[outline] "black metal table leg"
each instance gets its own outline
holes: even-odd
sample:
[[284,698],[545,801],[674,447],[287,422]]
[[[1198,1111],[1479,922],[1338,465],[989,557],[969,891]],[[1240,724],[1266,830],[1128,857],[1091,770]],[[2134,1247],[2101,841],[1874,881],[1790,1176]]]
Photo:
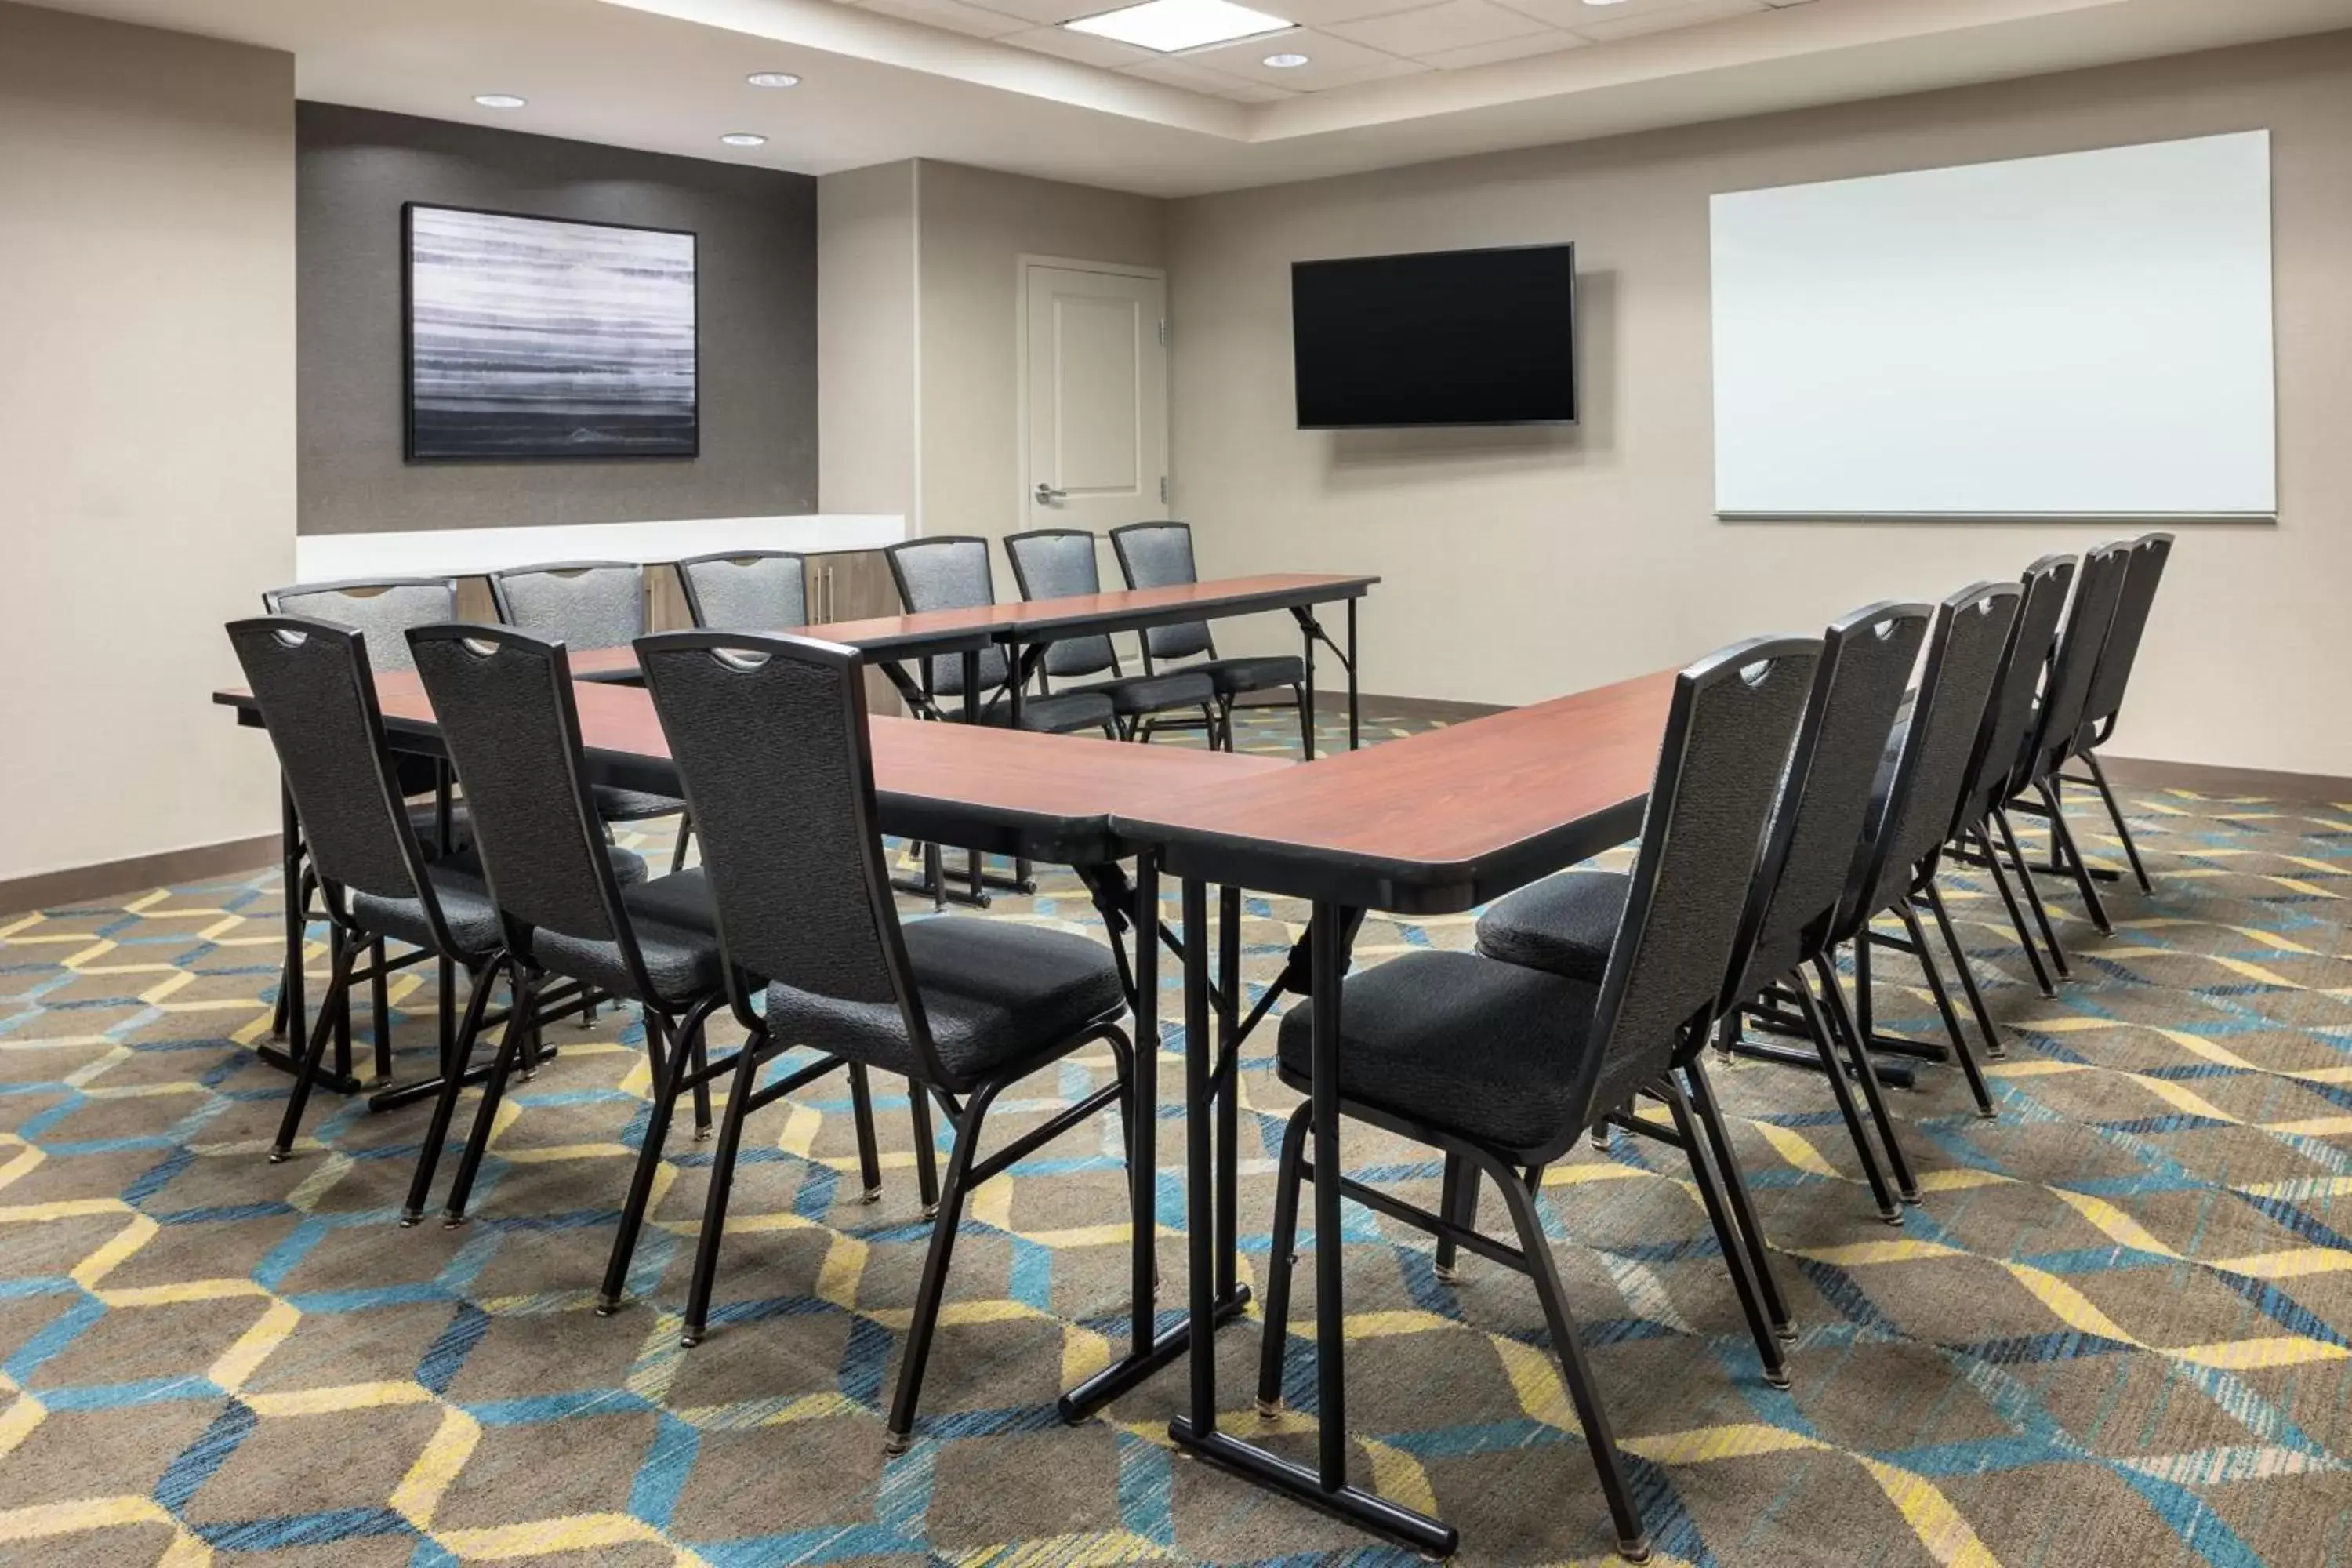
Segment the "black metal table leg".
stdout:
[[[1136,1030],[1129,1150],[1131,1209],[1131,1325],[1129,1354],[1063,1394],[1058,1409],[1066,1421],[1078,1422],[1151,1377],[1181,1355],[1192,1342],[1192,1324],[1204,1319],[1218,1326],[1240,1315],[1251,1299],[1246,1289],[1221,1291],[1206,1309],[1196,1291],[1190,1312],[1163,1331],[1156,1328],[1157,1254],[1156,1249],[1158,1085],[1159,872],[1156,858],[1148,851],[1139,856],[1134,891],[1134,1018]],[[1198,1101],[1188,1102],[1187,1131],[1206,1122]],[[1187,953],[1205,943],[1188,934]]]
[[[1339,1210],[1337,1063],[1339,1036],[1339,993],[1350,924],[1348,910],[1318,901],[1312,918],[1311,1128],[1315,1168],[1318,1460],[1310,1469],[1217,1429],[1213,1346],[1205,1336],[1193,1345],[1191,1413],[1171,1421],[1170,1437],[1185,1452],[1364,1529],[1434,1557],[1451,1556],[1460,1539],[1453,1526],[1348,1483]],[[1188,1117],[1189,1204],[1194,1310],[1202,1310],[1212,1288],[1211,1194],[1205,1190],[1213,1157],[1204,1126],[1195,1131]],[[1196,990],[1202,1024],[1207,1016],[1205,943],[1187,941],[1188,1014]],[[1210,1043],[1187,1032],[1188,1089],[1204,1089],[1212,1063]],[[1187,912],[1205,905],[1204,889],[1187,881]]]
[[1218,1162],[1214,1245],[1216,1292],[1220,1304],[1236,1297],[1246,1301],[1249,1294],[1238,1282],[1239,1036],[1241,890],[1228,885],[1220,889],[1218,916],[1218,982],[1213,994],[1221,1079],[1216,1090]]
[[1303,664],[1303,681],[1300,689],[1301,716],[1304,759],[1311,762],[1317,755],[1315,683],[1315,635],[1311,620],[1302,618]]
[[1360,696],[1359,692],[1357,631],[1358,600],[1350,598],[1345,602],[1348,637],[1348,650],[1345,662],[1347,671],[1349,710],[1349,744],[1351,751],[1360,749]]

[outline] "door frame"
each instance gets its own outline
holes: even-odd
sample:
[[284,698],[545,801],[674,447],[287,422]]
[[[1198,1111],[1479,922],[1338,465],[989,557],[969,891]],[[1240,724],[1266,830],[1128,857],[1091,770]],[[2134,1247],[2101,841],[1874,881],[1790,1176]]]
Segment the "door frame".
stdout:
[[[1088,260],[1025,252],[1016,255],[1014,273],[1016,394],[1015,515],[1026,520],[1031,493],[1028,468],[1031,430],[1028,272],[1036,267],[1159,280],[1162,292],[1161,321],[1171,321],[1165,268]],[[1166,425],[1163,451],[1171,500],[1161,503],[1164,510],[1172,505],[1176,479],[1172,434],[1172,405],[1169,397],[1172,353],[1163,353],[1161,360],[1161,405]],[[1172,325],[1162,348],[1172,350]]]

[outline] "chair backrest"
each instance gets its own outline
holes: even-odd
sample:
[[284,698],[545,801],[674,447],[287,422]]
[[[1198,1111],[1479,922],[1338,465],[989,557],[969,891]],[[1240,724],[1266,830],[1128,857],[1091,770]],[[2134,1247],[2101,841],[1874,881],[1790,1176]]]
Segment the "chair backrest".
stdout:
[[1845,940],[1877,912],[1906,895],[1919,876],[1930,871],[1953,820],[2022,594],[2019,582],[1973,584],[1937,605],[1908,724],[1878,819],[1871,827],[1862,871],[1835,925],[1835,940]]
[[907,1040],[906,1058],[876,1063],[943,1086],[954,1083],[937,1056],[909,972],[877,825],[861,656],[854,649],[805,638],[717,632],[678,632],[648,637],[637,643],[641,664],[699,833],[739,1016],[749,1016],[746,977],[791,988],[826,1005],[895,1012]]
[[624,968],[637,981],[641,999],[651,994],[585,779],[568,658],[564,647],[509,627],[448,624],[409,632],[418,671],[467,796],[474,839],[491,890],[517,953],[529,953],[528,932],[536,928],[619,948]]
[[537,564],[492,573],[488,580],[499,618],[508,625],[576,649],[625,647],[646,631],[644,568],[634,563],[588,561]]
[[2175,536],[2166,532],[2149,532],[2131,542],[2130,563],[2109,632],[2086,698],[2082,730],[2094,732],[2084,738],[2083,749],[2105,742],[2110,734],[2126,691],[2152,605],[2167,564]]
[[[883,548],[902,602],[909,613],[982,607],[995,604],[987,539],[974,536],[936,536],[901,542]],[[935,656],[929,660],[928,689],[937,695],[963,696],[961,656]],[[992,645],[981,651],[979,674],[982,692],[991,692],[1004,680],[1008,668],[1002,647]]]
[[[1093,595],[1100,592],[1096,538],[1091,532],[1078,530],[1037,530],[1006,537],[1003,542],[1022,596],[1028,600]],[[1117,656],[1109,636],[1098,634],[1056,640],[1044,653],[1044,670],[1049,676],[1081,677],[1118,671]]]
[[[1189,524],[1179,521],[1154,521],[1129,524],[1111,531],[1109,535],[1125,580],[1131,589],[1189,584],[1199,581]],[[1213,641],[1206,621],[1195,621],[1148,628],[1143,635],[1144,650],[1150,659],[1179,659],[1202,654],[1214,656]]]
[[1723,1001],[1727,1011],[1823,950],[1859,854],[1877,773],[1934,611],[1927,605],[1881,603],[1853,612],[1828,626],[1750,906],[1734,985]]
[[2087,700],[2121,601],[2133,554],[2131,542],[2119,542],[2098,547],[2084,556],[2036,714],[2031,752],[2019,784],[2054,771],[2070,752],[2084,723]]
[[1990,812],[2007,799],[2034,720],[2036,695],[2047,668],[2078,563],[2073,555],[2049,554],[2035,561],[2025,570],[2021,582],[2022,594],[1968,771],[1968,782],[1948,837],[1956,839],[1981,826]]
[[413,626],[453,621],[457,614],[457,588],[453,578],[414,577],[298,584],[263,592],[264,608],[272,616],[291,616],[320,619],[369,634],[367,656],[373,670],[407,670],[413,667],[404,633]]
[[735,631],[769,632],[791,631],[806,625],[806,567],[803,555],[779,550],[712,553],[677,561],[676,568],[690,616],[698,627]]
[[232,621],[226,630],[260,711],[299,814],[311,864],[337,900],[344,888],[384,898],[424,900],[437,929],[438,915],[420,849],[408,820],[393,759],[386,749],[367,644],[361,630],[312,618],[278,616]]
[[1757,638],[1720,650],[1683,671],[1676,679],[1623,915],[1603,976],[1592,1026],[1595,1047],[1584,1053],[1574,1091],[1584,1115],[1619,1106],[1668,1068],[1679,1051],[1717,1013],[1767,837],[1769,822],[1822,647],[1820,638]]

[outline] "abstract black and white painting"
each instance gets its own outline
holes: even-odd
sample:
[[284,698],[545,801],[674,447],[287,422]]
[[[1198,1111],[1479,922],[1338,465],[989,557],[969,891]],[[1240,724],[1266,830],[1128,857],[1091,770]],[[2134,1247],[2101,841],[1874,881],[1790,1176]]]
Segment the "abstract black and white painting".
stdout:
[[698,447],[696,240],[692,234],[412,205],[406,208],[408,456],[413,458],[693,457]]

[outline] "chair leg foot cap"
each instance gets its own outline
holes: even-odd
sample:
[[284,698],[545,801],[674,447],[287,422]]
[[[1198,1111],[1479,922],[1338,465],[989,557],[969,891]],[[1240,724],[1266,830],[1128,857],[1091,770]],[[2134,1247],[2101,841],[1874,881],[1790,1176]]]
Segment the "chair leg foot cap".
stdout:
[[1779,1390],[1788,1390],[1791,1385],[1791,1379],[1786,1370],[1766,1372],[1763,1375],[1763,1380],[1768,1385]]
[[1901,1226],[1905,1222],[1905,1217],[1899,1205],[1880,1212],[1878,1216],[1881,1221],[1892,1226]]
[[937,1219],[939,1215],[939,1205],[936,1202],[925,1205],[921,1211],[923,1219],[927,1221],[933,1221]]
[[713,1135],[713,1128],[708,1124],[697,1126],[692,1140],[697,1142],[705,1142],[710,1141]]
[[268,1162],[274,1165],[288,1163],[290,1158],[290,1151],[282,1149],[272,1149],[268,1157]]
[[1638,1536],[1630,1541],[1620,1541],[1617,1548],[1618,1555],[1628,1563],[1645,1563],[1651,1555],[1651,1545],[1646,1536]]
[[413,1228],[421,1224],[424,1216],[421,1210],[404,1210],[397,1224],[403,1228]]
[[1451,1286],[1459,1282],[1461,1277],[1457,1267],[1440,1265],[1433,1268],[1433,1276],[1437,1282]]
[[609,1318],[615,1315],[623,1310],[624,1303],[622,1299],[616,1296],[600,1296],[594,1309],[595,1315],[601,1318]]
[[1271,1421],[1279,1419],[1284,1414],[1284,1402],[1278,1398],[1273,1399],[1258,1398],[1255,1403],[1256,1413],[1262,1419]]
[[1919,1206],[1922,1202],[1922,1195],[1916,1190],[1905,1191],[1900,1194],[1903,1204],[1908,1206]]
[[1977,1116],[1977,1120],[1985,1123],[1994,1123],[1999,1120],[1997,1111],[1979,1111]]
[[860,1202],[866,1205],[877,1204],[883,1196],[883,1187],[877,1184],[865,1188],[861,1194]]
[[683,1332],[680,1337],[680,1344],[682,1349],[692,1349],[699,1345],[705,1337],[704,1331],[699,1328],[694,1328]]
[[1773,1325],[1773,1335],[1779,1342],[1785,1343],[1794,1343],[1798,1338],[1798,1330],[1793,1323]]
[[464,1213],[444,1214],[442,1221],[444,1228],[450,1229],[459,1228],[467,1224],[471,1216]]
[[894,1432],[887,1432],[883,1447],[886,1455],[894,1457],[905,1454],[911,1446],[911,1434]]

